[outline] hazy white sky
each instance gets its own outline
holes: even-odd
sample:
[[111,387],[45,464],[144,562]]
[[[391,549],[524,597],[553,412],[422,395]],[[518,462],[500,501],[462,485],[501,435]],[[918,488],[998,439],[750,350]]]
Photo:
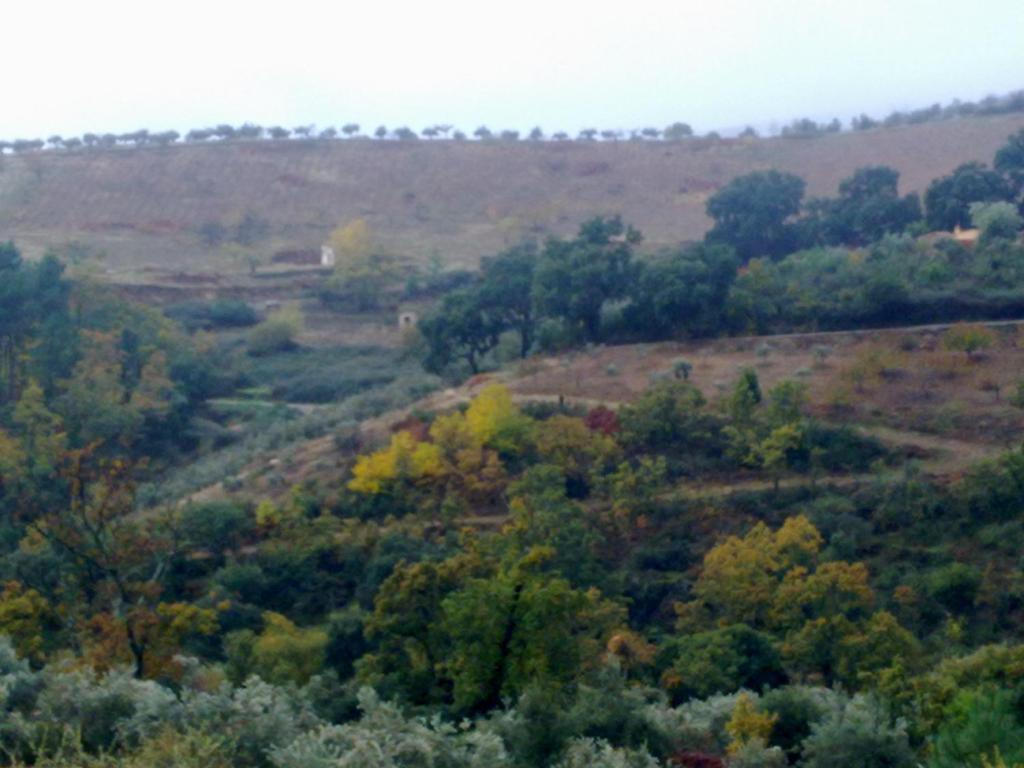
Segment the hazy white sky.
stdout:
[[1024,88],[1024,0],[692,0],[625,2],[550,0],[406,2],[402,0],[277,1],[185,0],[157,4],[126,0],[4,2],[0,63],[4,76],[0,139],[102,131],[198,127],[219,122],[329,126],[355,120],[366,127],[451,123],[470,132],[477,127],[578,131],[581,127],[628,128],[688,121],[699,131],[752,124],[783,123],[800,116],[846,118],[863,110],[873,114]]

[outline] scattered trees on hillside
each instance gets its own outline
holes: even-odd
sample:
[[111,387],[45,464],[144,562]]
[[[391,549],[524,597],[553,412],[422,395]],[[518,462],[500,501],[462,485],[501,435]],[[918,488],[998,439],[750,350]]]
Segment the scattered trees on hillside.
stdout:
[[664,139],[670,141],[678,141],[693,136],[693,130],[689,124],[681,122],[675,122],[665,128],[661,133]]

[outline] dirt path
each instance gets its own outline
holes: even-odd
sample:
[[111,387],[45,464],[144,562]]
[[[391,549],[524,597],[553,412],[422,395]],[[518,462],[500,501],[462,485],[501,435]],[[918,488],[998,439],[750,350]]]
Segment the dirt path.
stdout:
[[914,448],[927,452],[929,456],[921,461],[921,468],[931,475],[946,475],[960,471],[973,464],[999,455],[1007,450],[1004,446],[990,443],[972,442],[909,430],[903,430],[881,425],[860,425],[861,431],[877,438],[888,445],[895,447]]

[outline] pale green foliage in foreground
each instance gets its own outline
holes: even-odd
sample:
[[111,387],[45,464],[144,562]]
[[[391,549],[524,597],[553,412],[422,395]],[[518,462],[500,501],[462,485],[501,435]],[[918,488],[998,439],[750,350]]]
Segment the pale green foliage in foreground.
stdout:
[[572,743],[562,761],[558,764],[557,768],[657,768],[660,764],[646,752],[624,749],[616,749],[603,740],[579,739]]
[[403,768],[407,766],[443,766],[447,768],[500,768],[511,765],[502,740],[495,734],[484,733],[442,722],[437,716],[429,720],[405,719],[396,706],[382,702],[371,689],[363,689],[358,696],[363,716],[359,721],[342,725],[326,725],[300,737],[287,746],[271,751],[271,761],[276,768]]

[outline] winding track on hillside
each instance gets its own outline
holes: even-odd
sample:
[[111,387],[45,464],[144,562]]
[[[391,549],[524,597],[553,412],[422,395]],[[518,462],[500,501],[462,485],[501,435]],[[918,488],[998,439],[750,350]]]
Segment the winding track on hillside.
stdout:
[[[563,403],[588,409],[601,405],[617,410],[628,400],[516,391],[516,383],[521,380],[513,370],[505,370],[475,377],[461,386],[437,391],[405,407],[386,412],[361,423],[360,429],[366,445],[385,440],[396,425],[418,412],[442,412],[469,403],[488,383],[502,383],[510,386],[514,400],[519,403]],[[993,443],[958,439],[920,431],[896,428],[888,425],[860,423],[855,427],[863,434],[874,437],[893,450],[922,457],[916,462],[921,471],[932,477],[943,478],[955,476],[971,465],[999,455],[1006,450],[1006,446]],[[728,338],[719,340],[737,344],[784,340],[797,341],[801,346],[841,338],[857,340],[911,334],[942,333],[954,323],[934,323],[887,328],[793,333]],[[770,489],[774,482],[761,478],[751,478],[729,483],[683,483],[676,491],[691,496],[706,498]],[[332,435],[327,435],[299,443],[295,451],[297,467],[309,466],[336,454]],[[845,474],[820,477],[815,481],[835,487],[854,487],[878,476]],[[196,491],[189,496],[194,501],[220,498],[226,494],[219,483]],[[242,480],[256,476],[274,458],[263,457],[245,468],[236,478]],[[783,477],[779,487],[788,487],[811,483],[809,477]],[[1024,320],[1009,319],[982,323],[991,327],[1010,327],[1024,324]],[[324,406],[296,403],[287,405],[303,413],[311,413]]]

